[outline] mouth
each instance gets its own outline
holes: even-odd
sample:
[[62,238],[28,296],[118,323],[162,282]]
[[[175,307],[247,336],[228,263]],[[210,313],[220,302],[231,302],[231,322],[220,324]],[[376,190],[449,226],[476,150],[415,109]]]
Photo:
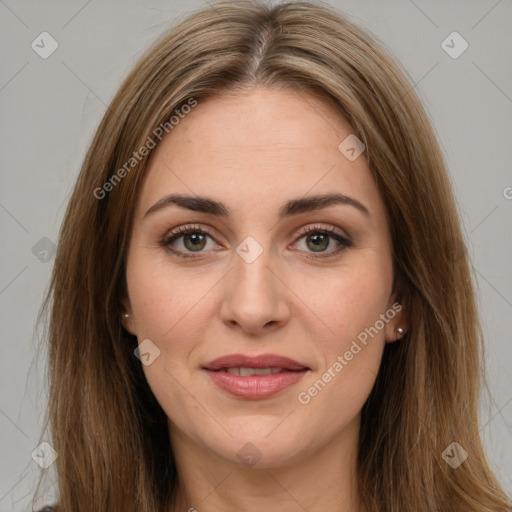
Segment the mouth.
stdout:
[[269,375],[274,374],[281,373],[285,371],[301,371],[299,370],[290,370],[278,367],[259,368],[245,367],[232,367],[228,368],[224,368],[217,370],[211,370],[213,371],[226,372],[231,374],[245,377],[249,376],[258,375]]
[[248,356],[241,354],[233,354],[215,359],[202,368],[219,388],[231,395],[242,398],[255,400],[270,397],[297,383],[310,369],[310,368],[292,359],[274,354],[265,354],[257,356]]

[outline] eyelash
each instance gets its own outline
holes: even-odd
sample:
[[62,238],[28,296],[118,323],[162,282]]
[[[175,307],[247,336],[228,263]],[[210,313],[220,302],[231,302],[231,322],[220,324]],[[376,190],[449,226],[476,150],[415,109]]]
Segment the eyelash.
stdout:
[[[207,235],[213,239],[213,235],[208,230],[195,225],[187,225],[180,227],[169,233],[160,241],[160,245],[177,256],[186,259],[196,259],[201,257],[201,254],[193,255],[171,248],[172,243],[187,234],[200,234]],[[299,231],[297,241],[309,234],[317,234],[326,235],[334,239],[341,244],[338,248],[323,255],[308,256],[312,259],[326,259],[335,257],[342,251],[347,248],[353,246],[353,243],[347,238],[332,230],[318,225],[310,226]]]

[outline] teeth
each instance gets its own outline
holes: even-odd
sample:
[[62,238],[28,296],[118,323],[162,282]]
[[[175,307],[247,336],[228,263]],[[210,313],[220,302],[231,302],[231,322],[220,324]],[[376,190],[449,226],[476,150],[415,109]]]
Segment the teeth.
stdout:
[[271,368],[262,368],[260,369],[254,369],[254,374],[257,375],[267,375],[271,374]]
[[224,370],[231,374],[241,376],[266,375],[274,374],[279,373],[283,370],[279,367],[259,368],[235,367]]

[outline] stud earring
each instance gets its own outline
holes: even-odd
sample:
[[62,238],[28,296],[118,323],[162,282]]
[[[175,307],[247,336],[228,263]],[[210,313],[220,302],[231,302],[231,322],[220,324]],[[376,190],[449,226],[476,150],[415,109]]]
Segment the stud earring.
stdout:
[[123,314],[124,318],[128,318],[129,317],[129,313],[125,313]]
[[397,337],[402,337],[405,333],[405,331],[401,328],[400,327],[395,330],[395,341],[399,338]]

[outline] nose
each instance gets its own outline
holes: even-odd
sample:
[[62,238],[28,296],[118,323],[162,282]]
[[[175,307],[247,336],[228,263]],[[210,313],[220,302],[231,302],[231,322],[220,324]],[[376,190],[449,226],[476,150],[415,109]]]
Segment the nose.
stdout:
[[281,328],[289,321],[290,311],[288,300],[290,293],[283,280],[271,266],[269,251],[265,250],[255,260],[250,263],[236,253],[234,259],[234,266],[225,278],[220,315],[222,321],[231,328],[237,328],[246,333],[257,335],[263,335]]

